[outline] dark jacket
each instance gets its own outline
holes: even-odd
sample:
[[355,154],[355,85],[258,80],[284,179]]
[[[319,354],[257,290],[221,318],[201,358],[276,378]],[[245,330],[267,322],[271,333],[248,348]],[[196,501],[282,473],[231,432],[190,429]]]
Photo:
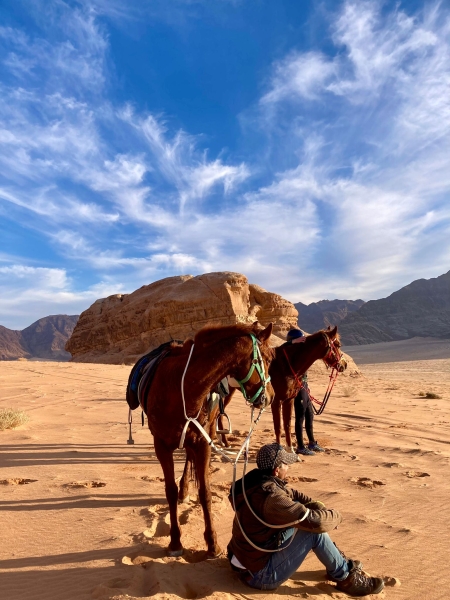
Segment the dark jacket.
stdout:
[[[229,554],[234,554],[244,567],[253,573],[263,569],[272,554],[255,549],[245,538],[238,523],[237,516],[246,535],[255,545],[268,549],[275,549],[280,545],[282,538],[282,532],[291,527],[318,533],[326,532],[336,528],[343,519],[338,511],[324,508],[319,508],[310,497],[288,486],[285,481],[273,476],[269,476],[258,469],[254,469],[245,476],[245,491],[249,502],[254,512],[268,524],[281,525],[286,524],[286,528],[276,528],[268,527],[260,522],[251,512],[246,503],[242,490],[242,479],[236,482],[235,492],[236,514],[233,523],[232,538],[228,546]],[[229,498],[233,505],[231,490]]]

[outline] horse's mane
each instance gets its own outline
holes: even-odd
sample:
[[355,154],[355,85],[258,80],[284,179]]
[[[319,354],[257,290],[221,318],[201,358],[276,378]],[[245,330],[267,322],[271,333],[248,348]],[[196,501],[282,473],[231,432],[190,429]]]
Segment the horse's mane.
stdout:
[[[186,339],[183,345],[173,342],[171,346],[172,350],[170,355],[175,356],[188,352],[194,342],[197,347],[206,348],[211,345],[231,338],[253,334],[257,333],[253,325],[243,324],[236,324],[228,326],[215,325],[205,326],[195,334],[194,339],[190,338]],[[274,358],[274,349],[269,346],[267,342],[262,342],[259,346],[262,355],[265,360],[270,361]]]
[[228,326],[212,325],[204,327],[195,334],[194,341],[195,344],[205,347],[223,340],[244,335],[248,335],[255,332],[252,325],[242,324],[236,324]]
[[[327,335],[330,331],[331,330],[331,326],[330,326],[326,329],[322,329],[312,334],[307,336],[307,340],[309,338],[314,338],[318,337],[323,334]],[[338,331],[333,339],[334,343],[339,347],[341,347],[341,342],[340,333],[339,335]]]

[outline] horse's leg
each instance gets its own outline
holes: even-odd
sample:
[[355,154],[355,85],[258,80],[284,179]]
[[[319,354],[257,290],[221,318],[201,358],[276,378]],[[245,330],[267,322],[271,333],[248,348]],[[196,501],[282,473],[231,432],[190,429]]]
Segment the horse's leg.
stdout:
[[[225,397],[224,402],[224,411],[226,408],[231,400],[235,390],[233,389],[232,388],[229,395]],[[230,444],[229,443],[226,434],[220,434],[220,440],[224,446],[228,448]],[[223,418],[220,414],[219,416],[218,425],[218,429],[223,430]]]
[[273,418],[274,428],[276,438],[276,442],[281,445],[281,418],[280,411],[281,407],[280,405],[280,401],[275,398],[271,405],[272,414]]
[[170,535],[171,539],[168,550],[169,556],[180,556],[183,552],[183,548],[181,542],[181,531],[178,520],[177,509],[177,502],[178,490],[175,478],[173,451],[166,446],[163,441],[154,436],[154,446],[156,455],[162,467],[164,475],[166,497],[169,505],[170,513]]
[[283,421],[286,441],[286,445],[288,449],[292,448],[291,423],[292,414],[293,410],[293,399],[289,399],[282,402],[282,407]]
[[195,453],[195,466],[199,489],[199,498],[203,511],[205,526],[204,537],[208,547],[208,557],[216,557],[221,554],[221,550],[217,542],[217,537],[214,526],[212,516],[212,506],[210,484],[210,474],[209,470],[210,464],[211,448],[203,439],[200,443],[196,444]]
[[186,452],[186,460],[182,477],[181,478],[179,486],[178,499],[179,503],[187,502],[189,499],[189,484],[192,467],[192,460]]

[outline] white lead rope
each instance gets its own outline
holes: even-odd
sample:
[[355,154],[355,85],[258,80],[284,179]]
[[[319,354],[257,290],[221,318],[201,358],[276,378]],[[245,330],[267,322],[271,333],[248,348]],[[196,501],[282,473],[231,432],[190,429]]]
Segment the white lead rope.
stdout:
[[204,428],[198,421],[201,410],[201,406],[196,416],[197,417],[188,417],[186,410],[186,405],[184,391],[184,381],[185,377],[193,352],[195,344],[192,344],[188,359],[181,380],[181,391],[184,414],[186,420],[180,439],[178,448],[182,449],[184,446],[186,434],[190,424],[195,425],[211,447],[218,453],[225,457],[227,461],[233,463],[232,459],[216,446],[209,435]]
[[294,533],[288,545],[279,548],[270,550],[262,548],[254,544],[245,533],[237,515],[235,500],[235,489],[237,470],[237,463],[244,449],[244,465],[242,481],[243,494],[248,507],[252,513],[261,523],[270,528],[283,529],[297,524],[306,519],[309,514],[309,508],[302,518],[292,522],[281,525],[275,525],[269,524],[262,520],[253,510],[249,502],[245,492],[244,481],[248,459],[250,441],[254,428],[258,423],[265,409],[262,407],[256,420],[253,421],[254,407],[251,408],[251,423],[249,431],[245,439],[234,460],[233,460],[223,451],[215,445],[211,438],[204,428],[197,420],[201,410],[201,406],[195,418],[187,416],[184,389],[184,380],[192,355],[195,343],[193,344],[181,379],[181,391],[184,414],[186,421],[180,438],[179,449],[183,448],[188,427],[191,423],[196,426],[213,450],[222,456],[233,465],[233,473],[232,494],[233,506],[238,524],[244,537],[251,546],[261,551],[271,553],[278,552],[288,547],[292,542],[295,536]]

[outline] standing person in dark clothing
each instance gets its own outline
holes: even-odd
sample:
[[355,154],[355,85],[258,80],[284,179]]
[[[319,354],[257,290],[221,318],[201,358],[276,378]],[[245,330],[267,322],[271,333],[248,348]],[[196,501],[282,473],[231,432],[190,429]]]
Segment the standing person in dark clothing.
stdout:
[[296,461],[295,454],[287,453],[281,445],[275,443],[262,446],[256,456],[257,467],[235,483],[234,492],[232,487],[229,498],[236,512],[233,523],[232,538],[228,546],[228,558],[233,569],[238,572],[240,579],[250,587],[263,590],[274,590],[295,573],[311,549],[326,568],[328,579],[336,583],[337,589],[353,596],[362,596],[379,593],[384,587],[383,579],[365,575],[360,561],[348,559],[332,541],[327,532],[336,528],[343,521],[340,513],[288,486],[285,479],[289,465]]
[[[294,401],[295,419],[295,432],[297,440],[297,454],[313,456],[317,452],[323,452],[324,450],[317,442],[314,437],[313,428],[314,413],[310,397],[307,372],[302,377],[302,386]],[[301,343],[305,338],[305,334],[300,329],[291,329],[287,335],[287,339],[292,343]],[[303,426],[304,422],[309,446],[305,446],[303,440]]]

